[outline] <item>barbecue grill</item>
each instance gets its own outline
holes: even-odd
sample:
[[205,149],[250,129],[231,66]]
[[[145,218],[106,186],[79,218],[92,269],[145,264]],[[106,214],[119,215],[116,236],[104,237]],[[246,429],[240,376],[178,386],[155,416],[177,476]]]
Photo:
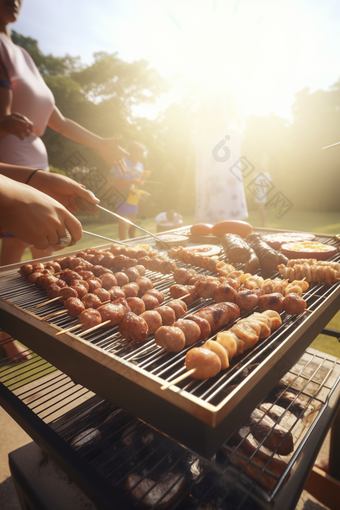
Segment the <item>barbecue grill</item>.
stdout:
[[[165,500],[173,488],[180,491],[180,497],[175,505],[176,509],[259,508],[294,508],[314,459],[335,414],[339,399],[340,364],[336,358],[306,348],[340,308],[340,285],[312,284],[304,297],[312,313],[296,317],[282,313],[283,325],[251,350],[233,359],[230,369],[207,381],[185,380],[163,392],[159,388],[182,372],[186,350],[176,354],[163,352],[151,339],[141,345],[121,340],[116,328],[96,331],[82,338],[72,332],[55,337],[56,332],[74,325],[75,321],[62,315],[43,322],[41,318],[63,307],[55,303],[36,309],[36,305],[46,301],[46,293],[18,276],[19,264],[0,269],[0,319],[2,327],[31,348],[34,357],[24,365],[28,370],[17,379],[15,367],[4,366],[0,373],[0,395],[3,406],[30,435],[66,472],[100,508],[121,508],[142,507],[147,493],[137,496],[132,483],[128,490],[126,484],[129,475],[138,475],[138,482],[146,478],[162,488],[160,500]],[[236,443],[233,434],[261,401],[280,402],[287,390],[296,396],[286,408],[287,413],[292,411],[296,418],[289,427],[294,439],[294,453],[286,459],[287,467],[279,476],[272,475],[268,464],[259,468],[255,455],[245,458],[241,443]],[[173,282],[172,276],[146,271],[157,289],[166,291]],[[79,434],[88,435],[89,429],[99,430],[92,442],[79,443]],[[211,302],[202,299],[189,306],[189,314]],[[317,235],[317,241],[338,246],[339,242],[328,236]],[[44,372],[48,366],[51,373],[42,379],[28,383],[37,374]],[[257,475],[252,481],[247,475],[247,465],[252,465]],[[146,236],[127,244],[151,243]],[[262,488],[260,481],[271,479],[269,491]],[[279,383],[279,394],[267,393]],[[188,235],[188,229],[182,228],[173,232]],[[278,231],[257,229],[262,233],[273,233]],[[244,465],[242,469],[236,467],[240,458]]]
[[[166,352],[151,339],[141,345],[121,339],[117,327],[95,331],[82,338],[72,332],[55,337],[56,333],[77,323],[68,316],[58,316],[47,321],[41,320],[44,316],[63,309],[62,305],[53,303],[39,309],[35,306],[46,301],[46,293],[20,277],[17,272],[19,265],[3,268],[0,272],[1,289],[0,318],[4,329],[22,341],[38,354],[71,377],[74,381],[87,387],[98,395],[160,430],[201,455],[210,458],[266,395],[269,388],[274,386],[300,357],[311,342],[340,308],[340,284],[331,285],[312,284],[304,296],[311,313],[295,317],[283,313],[283,325],[266,339],[259,342],[252,350],[234,358],[229,369],[206,381],[186,380],[164,391],[160,389],[162,385],[184,371],[184,360],[187,349],[176,354]],[[166,291],[173,282],[172,276],[147,271],[146,275],[153,280],[155,288]],[[201,299],[188,306],[188,315],[212,302]],[[339,242],[328,236],[318,235],[317,240],[338,246]],[[143,237],[133,243],[152,243],[151,238]],[[189,229],[183,228],[174,232],[187,234]]]

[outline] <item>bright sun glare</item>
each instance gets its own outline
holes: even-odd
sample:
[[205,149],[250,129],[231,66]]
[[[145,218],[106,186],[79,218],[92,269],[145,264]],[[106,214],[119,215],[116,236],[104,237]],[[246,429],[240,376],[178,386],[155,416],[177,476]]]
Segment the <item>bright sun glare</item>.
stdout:
[[156,60],[163,63],[163,69],[167,74],[172,73],[177,75],[177,93],[188,85],[196,90],[198,97],[203,93],[228,90],[233,92],[242,107],[244,114],[276,111],[279,103],[287,107],[286,117],[289,117],[289,107],[292,102],[290,76],[298,71],[298,65],[301,48],[301,30],[297,19],[293,18],[288,6],[263,0],[245,3],[238,0],[219,2],[183,2],[165,3],[166,14],[160,27],[164,44],[160,44],[153,50],[158,53]]

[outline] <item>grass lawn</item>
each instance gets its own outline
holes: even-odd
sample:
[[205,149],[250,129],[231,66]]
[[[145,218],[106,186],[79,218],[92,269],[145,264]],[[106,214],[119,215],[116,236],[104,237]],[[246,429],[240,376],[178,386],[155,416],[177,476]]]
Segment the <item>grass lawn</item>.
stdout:
[[[267,213],[267,227],[276,229],[301,231],[321,233],[329,235],[340,233],[340,214],[336,212],[313,212],[295,211],[293,207],[282,219],[277,219],[274,212],[270,210]],[[101,223],[84,219],[83,224],[84,229],[114,239],[118,239],[118,223]],[[340,358],[340,343],[334,338],[322,335],[320,335],[310,346],[316,349],[331,354]],[[106,243],[106,241],[84,234],[83,238],[77,243],[76,248],[80,250],[92,246],[98,246]],[[143,218],[141,226],[156,234],[156,225],[153,218]],[[260,226],[259,213],[256,211],[249,211],[249,216],[248,221],[254,226]],[[328,327],[340,331],[340,311],[333,318]],[[183,225],[190,225],[195,222],[194,215],[188,215],[183,218]],[[75,247],[70,247],[58,252],[58,257],[70,251],[74,251]],[[26,249],[23,260],[28,260],[31,258],[29,250]],[[139,235],[143,235],[142,230]]]

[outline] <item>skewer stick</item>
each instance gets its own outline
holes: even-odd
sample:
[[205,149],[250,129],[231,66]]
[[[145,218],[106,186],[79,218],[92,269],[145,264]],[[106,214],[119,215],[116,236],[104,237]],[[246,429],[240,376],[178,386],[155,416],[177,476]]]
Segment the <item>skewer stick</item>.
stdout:
[[172,381],[168,382],[160,388],[163,391],[169,388],[170,386],[175,385],[179,382],[190,376],[194,374],[197,370],[198,369],[194,368],[190,370],[179,376],[175,379]]
[[58,296],[50,300],[40,304],[36,305],[36,308],[39,308],[46,305],[56,301],[62,298],[62,296]]
[[101,327],[103,327],[111,322],[111,320],[107,320],[91,328],[84,331],[78,335],[80,337],[86,334],[96,330],[100,328]]
[[305,309],[305,312],[312,313],[313,313],[313,311],[308,309]]
[[72,331],[76,329],[81,328],[81,326],[82,325],[78,324],[74,326],[65,330],[64,329],[56,333],[56,336],[58,336],[65,333]]
[[47,315],[47,316],[41,318],[41,320],[46,320],[51,318],[57,316],[67,313],[68,313],[68,310],[61,310],[63,311],[56,312],[52,314]]

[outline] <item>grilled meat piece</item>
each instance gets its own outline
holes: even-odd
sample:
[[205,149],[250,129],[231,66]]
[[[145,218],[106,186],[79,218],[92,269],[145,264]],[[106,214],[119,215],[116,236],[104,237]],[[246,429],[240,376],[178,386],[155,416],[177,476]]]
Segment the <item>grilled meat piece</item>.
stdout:
[[251,428],[252,433],[257,441],[262,442],[265,447],[281,455],[287,455],[293,451],[294,447],[292,434],[283,427],[277,424],[267,415],[262,411],[256,408],[251,414],[247,422]]
[[160,305],[164,300],[164,295],[158,290],[154,288],[151,289],[146,291],[145,295],[150,295],[156,297],[157,300]]
[[90,293],[89,293],[82,297],[82,302],[84,305],[85,309],[91,308],[92,309],[97,309],[102,303],[99,297],[94,294]]
[[73,297],[69,297],[64,303],[64,305],[67,310],[69,315],[73,318],[77,318],[84,309],[85,311],[85,307],[81,300],[78,298]]
[[282,294],[278,293],[269,293],[271,294],[266,294],[260,297],[258,303],[258,307],[260,312],[267,310],[272,310],[276,311],[279,313],[283,312],[284,307],[284,297]]
[[171,326],[176,320],[176,316],[174,310],[166,305],[164,306],[154,308],[154,311],[157,311],[161,316],[163,325]]
[[162,319],[161,315],[157,312],[153,310],[148,310],[143,312],[140,316],[147,322],[148,326],[148,334],[150,335],[155,334],[158,329],[162,326]]
[[179,319],[175,322],[174,322],[173,326],[176,327],[180,328],[183,332],[185,336],[186,342],[185,341],[185,346],[189,346],[195,343],[200,339],[201,335],[201,330],[197,323],[183,319]]
[[199,327],[201,331],[201,334],[200,339],[208,339],[211,334],[211,327],[209,323],[206,319],[195,314],[185,318],[185,320],[189,320],[195,322]]
[[240,315],[240,311],[237,305],[233,303],[219,303],[203,308],[193,315],[206,319],[209,323],[212,331],[215,331],[237,319]]
[[222,302],[234,302],[237,294],[236,290],[226,281],[222,283],[221,284],[221,285],[216,288],[214,293],[213,296],[214,299],[217,303]]
[[303,313],[306,309],[306,301],[301,297],[297,294],[293,293],[290,293],[284,298],[283,303],[283,307],[284,311],[292,315],[299,315]]
[[187,311],[187,307],[186,303],[182,300],[179,299],[175,299],[167,303],[167,306],[173,309],[175,313],[176,317],[176,321],[177,320],[183,316]]
[[153,287],[153,283],[149,278],[142,276],[144,277],[138,277],[136,281],[139,287],[139,291],[138,296],[140,297],[144,295],[147,291],[152,289]]
[[141,315],[146,309],[145,304],[143,300],[137,297],[127,297],[126,300],[132,312],[136,314],[137,315]]
[[146,340],[148,335],[148,325],[146,321],[140,316],[138,316],[132,312],[127,312],[123,317],[120,322],[119,327],[119,331],[122,337],[130,340],[134,342],[142,342]]
[[105,290],[109,290],[111,287],[116,286],[117,286],[117,281],[113,273],[105,273],[99,276],[99,278],[102,282],[102,286]]
[[251,246],[259,259],[262,270],[273,271],[277,271],[277,268],[280,263],[280,258],[278,252],[270,247],[266,242],[264,242],[260,235],[254,233],[249,235],[246,239],[247,243]]
[[194,368],[197,370],[192,375],[193,378],[202,380],[208,378],[213,377],[219,373],[221,369],[221,361],[219,356],[214,352],[210,350],[203,347],[197,347],[193,348],[187,352],[185,360],[185,366],[188,371]]
[[124,273],[128,276],[129,280],[129,282],[136,282],[138,278],[140,278],[141,275],[136,267],[130,267],[126,269],[122,272]]
[[238,235],[228,233],[230,234],[224,234],[222,238],[222,244],[228,262],[233,263],[245,263],[249,260],[250,256],[250,246]]
[[137,297],[139,292],[139,287],[137,283],[135,282],[131,282],[129,283],[124,285],[122,288],[125,294],[125,297]]
[[114,273],[117,283],[117,285],[121,287],[128,283],[129,283],[129,279],[128,275],[122,272],[118,272]]
[[[180,298],[182,297],[180,296],[186,296],[183,300],[187,305],[190,304],[197,299],[196,288],[196,287],[192,285],[188,285],[186,286],[178,284],[175,284],[170,287],[170,291],[171,297],[175,299]],[[187,295],[190,294],[189,296]]]
[[179,352],[184,348],[186,341],[184,333],[179,327],[167,326],[162,326],[156,331],[155,338],[155,342],[166,350],[170,352]]
[[102,320],[101,314],[98,310],[89,308],[81,312],[78,319],[79,323],[80,324],[83,331],[84,331],[93,327],[99,324],[101,324]]
[[142,502],[144,508],[157,510],[170,510],[179,501],[183,494],[185,487],[185,479],[182,474],[170,474],[161,482],[157,482],[151,479],[140,476],[136,474],[130,474],[127,479],[125,486],[125,490],[130,491],[133,500]]

